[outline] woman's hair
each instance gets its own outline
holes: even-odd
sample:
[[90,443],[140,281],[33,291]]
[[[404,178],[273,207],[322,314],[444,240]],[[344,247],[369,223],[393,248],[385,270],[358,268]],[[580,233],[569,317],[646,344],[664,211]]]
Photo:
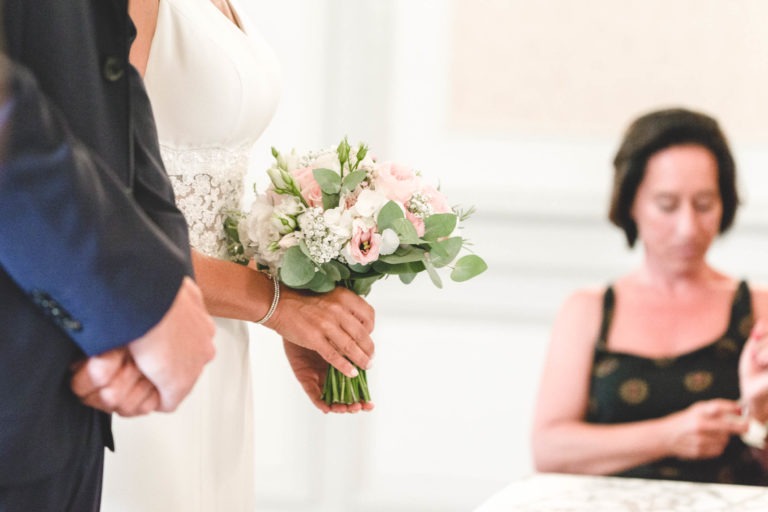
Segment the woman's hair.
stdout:
[[704,114],[679,108],[656,111],[644,115],[635,120],[628,128],[614,159],[614,179],[608,219],[614,224],[624,230],[629,247],[633,247],[638,235],[637,226],[631,216],[631,211],[637,190],[644,176],[647,162],[652,155],[671,146],[690,144],[700,145],[712,152],[718,163],[718,185],[723,208],[723,212],[719,230],[721,234],[730,227],[734,219],[739,200],[736,188],[735,163],[725,137],[716,120]]

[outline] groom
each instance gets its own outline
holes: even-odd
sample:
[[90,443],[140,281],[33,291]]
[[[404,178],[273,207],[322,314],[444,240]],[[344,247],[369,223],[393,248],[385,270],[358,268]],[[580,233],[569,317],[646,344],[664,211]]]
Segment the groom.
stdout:
[[[187,394],[205,364],[213,357],[213,325],[191,276],[186,222],[174,205],[170,184],[163,172],[149,103],[138,76],[128,64],[128,45],[134,34],[127,16],[127,0],[0,0],[0,235],[0,511],[98,511],[104,447],[112,444],[108,415],[82,404],[69,388],[74,362],[105,352],[109,357],[88,359],[91,399],[101,404],[119,403],[126,415],[157,409],[171,412]],[[116,397],[103,393],[100,384],[110,379],[120,379],[125,395]]]

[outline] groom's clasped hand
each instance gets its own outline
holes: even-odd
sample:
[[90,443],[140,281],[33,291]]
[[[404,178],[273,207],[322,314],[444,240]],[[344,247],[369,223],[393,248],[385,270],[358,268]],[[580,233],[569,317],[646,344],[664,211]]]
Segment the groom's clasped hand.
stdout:
[[213,343],[214,324],[206,310],[200,290],[190,277],[185,277],[170,309],[146,334],[126,345],[76,363],[73,367],[72,390],[85,404],[109,413],[115,412],[123,416],[135,416],[155,411],[172,412],[191,390],[206,363],[213,359],[215,351]]

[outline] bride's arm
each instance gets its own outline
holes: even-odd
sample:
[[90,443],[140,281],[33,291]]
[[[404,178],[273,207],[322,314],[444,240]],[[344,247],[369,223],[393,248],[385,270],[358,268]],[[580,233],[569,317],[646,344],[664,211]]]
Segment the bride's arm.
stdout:
[[129,0],[128,5],[128,11],[137,31],[137,35],[131,47],[129,58],[131,64],[135,67],[142,77],[145,75],[149,54],[157,23],[159,6],[159,0]]
[[[367,302],[348,290],[341,288],[322,294],[307,293],[282,287],[276,311],[264,325],[297,345],[316,351],[327,361],[347,375],[351,375],[356,371],[348,359],[362,368],[368,368],[373,354],[373,342],[370,337],[374,324],[374,311]],[[201,289],[209,312],[215,316],[239,319],[254,322],[261,320],[269,310],[274,294],[273,281],[263,273],[242,265],[209,257],[193,249],[192,254],[196,280]]]

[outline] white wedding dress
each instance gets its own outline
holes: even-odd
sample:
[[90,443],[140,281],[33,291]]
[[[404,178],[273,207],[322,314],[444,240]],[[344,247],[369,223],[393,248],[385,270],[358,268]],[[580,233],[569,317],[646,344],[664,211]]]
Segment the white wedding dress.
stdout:
[[[158,20],[144,77],[157,123],[163,160],[174,187],[177,202],[189,222],[191,246],[208,256],[227,258],[222,228],[225,212],[239,207],[250,150],[273,116],[279,93],[279,70],[274,54],[251,30],[243,31],[207,0],[160,0]],[[216,355],[177,412],[130,419],[114,417],[115,454],[107,452],[102,510],[106,512],[236,512],[253,510],[253,456],[252,404],[247,327],[243,321],[216,318]]]

